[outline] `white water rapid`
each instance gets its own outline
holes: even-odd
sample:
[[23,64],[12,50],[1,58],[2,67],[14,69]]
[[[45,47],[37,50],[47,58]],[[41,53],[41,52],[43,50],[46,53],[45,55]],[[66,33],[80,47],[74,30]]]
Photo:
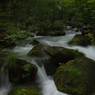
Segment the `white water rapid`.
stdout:
[[3,69],[5,68],[2,66],[1,71],[1,81],[0,85],[1,83],[0,90],[0,95],[7,95],[7,94],[12,87],[12,85],[9,81],[8,73],[6,76]]
[[[38,67],[37,79],[36,82],[40,84],[39,85],[42,89],[41,93],[44,95],[67,95],[66,93],[62,93],[58,91],[54,83],[53,78],[54,77],[48,76],[47,76],[43,66],[41,67],[40,68],[37,64],[37,61],[34,59],[32,59],[28,56],[26,56],[27,54],[34,46],[30,45],[26,45],[22,47],[19,47],[21,48],[15,47],[16,48],[12,49],[12,52],[16,54],[20,57],[21,57],[30,62],[37,65]],[[86,56],[94,60],[95,60],[95,46],[82,47],[80,46],[72,46],[72,47],[67,44],[67,42],[73,38],[75,34],[75,33],[76,32],[72,31],[69,30],[65,36],[58,36],[54,37],[48,36],[47,37],[41,36],[35,36],[34,38],[36,39],[41,43],[53,46],[59,46],[73,49],[77,49],[82,52],[84,52]],[[1,92],[0,95],[4,95],[6,94],[1,94]],[[1,91],[2,92],[1,90],[0,93]]]

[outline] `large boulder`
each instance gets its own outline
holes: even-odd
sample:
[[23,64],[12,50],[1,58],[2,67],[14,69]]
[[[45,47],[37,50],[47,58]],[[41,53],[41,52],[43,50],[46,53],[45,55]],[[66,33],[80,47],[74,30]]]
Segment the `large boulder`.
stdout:
[[37,71],[38,69],[36,65],[32,64],[21,58],[17,57],[13,55],[10,55],[8,58],[7,62],[8,62],[5,68],[5,72],[7,69],[9,73],[9,78],[10,82],[15,83],[26,83],[34,81],[36,78]]
[[41,43],[38,44],[35,46],[34,47],[27,55],[30,56],[41,57],[45,57],[45,55],[49,55],[44,51],[48,48],[51,48],[51,46],[43,44],[39,44]]
[[69,45],[74,45],[87,46],[92,44],[89,38],[87,37],[89,36],[84,36],[81,34],[76,34],[73,39],[68,42]]
[[[43,44],[37,44],[28,54],[29,56],[33,56],[42,58],[42,61],[44,65],[46,72],[48,75],[53,75],[55,72],[58,66],[60,66],[59,63],[64,63],[64,64],[70,60],[72,60],[80,56],[84,56],[84,54],[77,51],[71,49],[67,49],[63,47],[51,46]],[[48,54],[48,58],[47,56]]]
[[37,87],[35,85],[31,84],[26,84],[22,85],[19,85],[15,87],[12,89],[11,90],[8,94],[9,95],[42,95],[39,91]]
[[72,60],[81,56],[85,56],[83,53],[76,51],[72,49],[68,49],[63,47],[57,47],[53,46],[51,49],[47,50],[48,53],[52,55],[49,59],[43,61],[46,72],[48,75],[53,75],[58,67],[62,64],[64,64],[70,60]]
[[84,57],[79,57],[81,58],[78,58],[74,60],[72,60],[63,65],[58,68],[54,76],[54,80],[58,90],[62,92],[69,93],[67,94],[74,95],[92,95],[95,91],[95,61],[92,60],[88,58]]

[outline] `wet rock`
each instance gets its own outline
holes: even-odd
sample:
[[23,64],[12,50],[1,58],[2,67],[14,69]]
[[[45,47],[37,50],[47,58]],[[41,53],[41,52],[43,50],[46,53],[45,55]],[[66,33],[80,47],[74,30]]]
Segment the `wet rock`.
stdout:
[[35,46],[34,47],[27,55],[30,56],[40,57],[44,57],[48,54],[45,52],[45,48],[46,49],[51,47],[49,45],[41,44],[40,43]]
[[19,85],[15,87],[12,89],[11,90],[8,94],[9,95],[42,95],[39,91],[37,87],[33,84],[25,84],[23,85]]
[[69,45],[75,45],[86,46],[91,45],[91,42],[89,38],[87,37],[89,36],[84,36],[80,34],[76,34],[73,39],[68,42]]
[[38,70],[36,65],[32,64],[21,58],[19,58],[13,55],[10,55],[8,58],[8,62],[5,68],[5,70],[8,69],[9,74],[9,78],[10,82],[15,83],[26,83],[30,82],[35,81],[36,77],[37,71]]
[[72,60],[63,65],[58,68],[54,76],[54,80],[58,90],[62,92],[67,93],[71,95],[90,95],[94,93],[95,91],[95,61],[92,60],[88,58],[84,57],[79,57],[81,58],[78,58],[74,60]]
[[76,59],[77,57],[84,56],[84,54],[80,52],[70,49],[67,49],[63,47],[52,47],[52,51],[50,50],[48,50],[46,51],[52,55],[48,60],[44,61],[43,61],[46,72],[48,75],[53,75],[58,67],[61,65],[59,64],[64,64],[70,60]]
[[40,42],[35,39],[33,39],[33,42],[32,40],[30,44],[35,45],[39,43]]
[[[80,56],[84,56],[84,54],[77,51],[71,49],[67,49],[63,47],[51,46],[43,44],[38,44],[35,46],[34,47],[28,54],[28,55],[34,57],[32,56],[39,57],[41,58],[45,68],[47,74],[49,75],[53,75],[55,72],[58,66],[59,67],[60,66],[59,63],[64,63],[64,64],[70,60],[72,60]],[[48,58],[47,56],[48,54]]]

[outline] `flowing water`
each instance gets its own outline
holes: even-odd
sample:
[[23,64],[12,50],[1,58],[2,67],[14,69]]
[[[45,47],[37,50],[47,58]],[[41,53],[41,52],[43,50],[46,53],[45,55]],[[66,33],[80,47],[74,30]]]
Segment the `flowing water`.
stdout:
[[0,90],[0,95],[7,95],[7,94],[12,87],[12,85],[9,81],[8,73],[6,76],[3,69],[5,68],[2,66],[1,71],[1,79],[0,83],[1,81],[0,85],[1,83]]
[[[38,61],[34,59],[30,59],[32,58],[28,56],[26,56],[27,54],[34,46],[28,44],[20,48],[18,47],[14,47],[16,48],[12,49],[12,52],[18,55],[18,56],[23,58],[31,63],[36,64],[38,68],[37,78],[36,82],[40,84],[39,85],[42,89],[42,91],[41,91],[43,95],[67,95],[69,94],[59,92],[56,87],[54,83],[53,78],[52,76],[47,76],[43,66],[39,67],[37,64]],[[93,59],[94,61],[95,59],[95,46],[82,47],[80,46],[72,46],[72,47],[67,44],[67,42],[73,38],[75,34],[75,32],[73,31],[68,30],[70,31],[65,31],[68,33],[64,36],[59,36],[55,37],[47,36],[48,37],[40,36],[35,36],[34,38],[38,40],[41,43],[53,46],[59,46],[73,49],[77,49],[82,52],[84,52],[86,56]],[[2,78],[1,76],[1,86],[0,95],[7,95],[7,91],[8,93],[9,89],[7,89],[11,87],[9,86],[10,84],[8,80],[8,76],[6,76],[6,78],[5,77],[4,75]],[[5,81],[7,81],[5,82],[7,83],[3,82],[3,79],[6,79]],[[38,59],[39,61],[41,60],[39,59]],[[10,87],[5,87],[8,86]]]

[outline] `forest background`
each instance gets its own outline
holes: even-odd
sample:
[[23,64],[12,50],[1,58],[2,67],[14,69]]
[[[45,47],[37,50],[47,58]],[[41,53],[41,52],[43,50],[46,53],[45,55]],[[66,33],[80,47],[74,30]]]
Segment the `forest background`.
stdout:
[[69,25],[71,25],[75,27],[87,28],[88,30],[89,31],[95,28],[95,0],[1,0],[0,5],[0,44],[3,44],[4,47],[8,46],[11,44],[15,43],[28,37],[33,35],[30,33],[36,32],[34,31],[39,31],[39,34],[42,35],[49,35],[53,36],[58,35],[63,35],[65,34],[63,30],[67,27],[64,26]]

